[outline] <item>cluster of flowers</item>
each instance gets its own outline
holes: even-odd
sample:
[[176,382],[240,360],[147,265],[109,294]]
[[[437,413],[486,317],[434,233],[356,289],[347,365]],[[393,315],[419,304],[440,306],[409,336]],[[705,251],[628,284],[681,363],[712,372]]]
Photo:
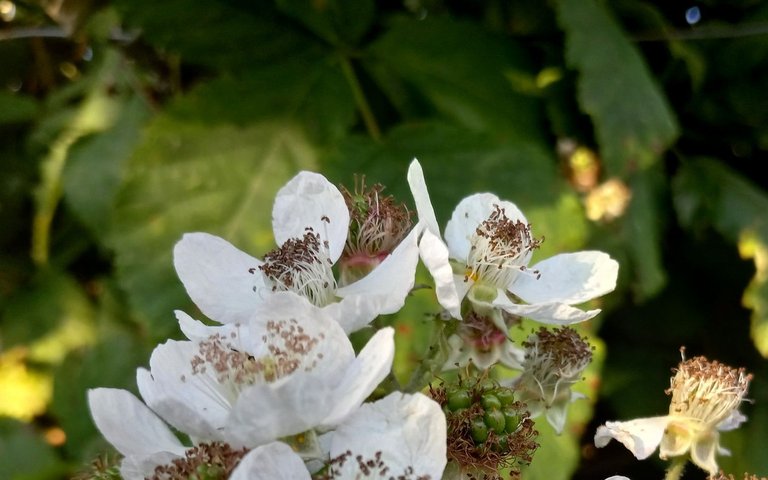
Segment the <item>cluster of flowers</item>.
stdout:
[[[278,191],[271,219],[277,248],[257,260],[223,239],[204,233],[185,234],[174,249],[174,266],[191,299],[211,322],[203,323],[178,310],[176,316],[187,341],[168,340],[153,350],[148,369],[137,370],[140,399],[124,389],[96,388],[87,393],[92,416],[101,433],[123,456],[118,472],[123,479],[387,479],[498,478],[502,468],[514,473],[519,465],[529,463],[537,447],[533,419],[543,415],[558,433],[564,428],[568,405],[581,396],[571,390],[593,357],[589,343],[568,325],[591,319],[600,312],[576,307],[615,289],[619,264],[598,250],[560,254],[528,266],[540,243],[518,206],[485,192],[461,200],[441,236],[419,162],[413,160],[407,178],[416,207],[417,221],[408,209],[382,193],[382,187],[358,184],[353,191],[336,187],[319,174],[302,171]],[[599,447],[615,437],[643,459],[661,443],[663,456],[691,454],[695,463],[713,473],[718,429],[737,424],[745,418],[736,412],[750,377],[695,358],[682,364],[672,384],[673,404],[669,416],[604,425],[594,438]],[[412,289],[419,259],[431,274],[441,311],[436,320],[446,325],[427,365],[440,364],[405,391],[379,387],[391,374],[395,346],[393,328],[370,325],[380,316],[400,311]],[[508,331],[525,317],[546,325],[518,345],[510,340]],[[520,373],[507,383],[490,379],[487,370],[498,363]],[[357,354],[348,335],[363,329],[375,330]],[[431,385],[439,371],[461,369],[463,373],[453,382]],[[711,399],[727,390],[731,401],[713,410]]]

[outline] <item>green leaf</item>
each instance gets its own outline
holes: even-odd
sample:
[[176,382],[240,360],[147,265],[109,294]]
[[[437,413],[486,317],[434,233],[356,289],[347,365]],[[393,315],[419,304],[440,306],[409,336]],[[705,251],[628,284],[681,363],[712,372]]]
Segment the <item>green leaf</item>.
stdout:
[[39,111],[39,104],[37,100],[30,96],[0,91],[0,125],[26,122],[34,120]]
[[0,478],[11,480],[53,480],[64,478],[65,469],[63,463],[59,460],[53,447],[45,443],[42,437],[29,425],[0,419],[0,468]]
[[185,232],[202,231],[220,235],[246,251],[259,255],[272,247],[271,208],[274,195],[279,187],[299,170],[313,168],[315,154],[298,127],[285,123],[259,123],[244,127],[222,124],[201,124],[170,116],[161,116],[151,124],[128,166],[126,180],[116,199],[110,242],[115,251],[120,283],[128,293],[132,304],[145,318],[154,334],[162,335],[177,328],[172,310],[188,306],[189,302],[172,268],[172,248]]
[[194,7],[184,0],[167,0],[160,2],[149,0],[116,0],[116,5],[129,26],[139,28],[148,41],[163,50],[180,55],[182,61],[229,71],[237,71],[251,68],[255,65],[291,57],[307,48],[312,42],[295,28],[267,2],[259,2],[250,8],[243,2],[239,3],[213,0]]
[[542,116],[536,99],[515,91],[506,77],[511,73],[533,76],[527,53],[507,37],[496,36],[476,24],[441,18],[430,18],[423,21],[400,19],[392,24],[391,28],[370,47],[364,64],[389,94],[393,103],[404,109],[416,110],[422,98],[406,99],[409,88],[414,88],[440,113],[469,128],[494,132],[502,136],[538,140],[543,138]]
[[139,97],[134,97],[121,106],[113,127],[106,132],[90,137],[74,146],[71,150],[68,161],[64,169],[62,182],[65,199],[68,205],[88,228],[97,233],[104,233],[110,218],[112,200],[120,182],[124,165],[140,138],[140,130],[150,114],[147,103]]
[[682,225],[694,229],[711,226],[727,239],[737,245],[742,257],[754,260],[756,271],[755,276],[747,287],[742,302],[744,306],[753,310],[751,330],[752,338],[757,348],[764,357],[768,357],[768,221],[765,216],[768,209],[768,194],[720,162],[703,157],[686,163],[674,179],[674,198],[676,209]]
[[426,181],[439,223],[443,228],[461,198],[480,191],[490,191],[519,205],[534,225],[534,234],[547,238],[538,254],[547,256],[557,250],[578,248],[585,242],[586,228],[584,215],[574,194],[559,175],[551,152],[534,142],[519,140],[504,140],[458,127],[437,123],[422,123],[417,125],[405,125],[392,130],[381,145],[366,138],[353,138],[343,144],[335,154],[324,165],[324,170],[330,178],[339,183],[351,184],[353,174],[365,174],[368,181],[382,183],[398,200],[410,203],[411,199],[405,178],[408,166],[413,158],[418,158],[424,171]]
[[656,162],[662,152],[674,142],[678,134],[678,128],[674,115],[637,49],[633,46],[603,6],[594,0],[559,0],[555,3],[558,14],[558,20],[566,35],[566,58],[569,65],[579,72],[578,98],[583,110],[590,115],[594,123],[603,161],[609,176],[624,176],[636,170],[645,168]]
[[310,0],[277,0],[277,6],[282,12],[300,21],[309,29],[332,45],[355,45],[371,26],[375,15],[375,6],[373,0],[356,0],[352,2],[343,0],[326,0],[322,1]]

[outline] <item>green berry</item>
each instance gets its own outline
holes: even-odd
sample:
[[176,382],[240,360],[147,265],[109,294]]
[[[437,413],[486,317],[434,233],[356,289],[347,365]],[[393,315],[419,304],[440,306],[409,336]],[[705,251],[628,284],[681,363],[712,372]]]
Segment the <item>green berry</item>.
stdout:
[[485,410],[499,409],[502,407],[502,403],[496,395],[488,393],[484,393],[481,398],[481,404]]
[[488,428],[482,418],[478,417],[472,421],[471,428],[471,434],[473,441],[477,444],[483,443],[487,440],[488,436]]
[[471,397],[470,393],[466,390],[455,390],[457,391],[450,392],[447,397],[447,403],[448,409],[452,411],[456,411],[463,408],[468,408],[471,404]]
[[483,417],[486,425],[496,433],[502,433],[505,429],[506,422],[505,417],[501,410],[497,409],[492,409],[490,410],[486,410]]
[[514,402],[514,394],[512,390],[508,388],[500,387],[495,393],[496,397],[500,400],[501,404],[504,406],[508,405]]
[[512,409],[508,408],[503,411],[503,415],[505,419],[505,425],[504,429],[508,434],[514,433],[517,429],[520,423],[520,416]]

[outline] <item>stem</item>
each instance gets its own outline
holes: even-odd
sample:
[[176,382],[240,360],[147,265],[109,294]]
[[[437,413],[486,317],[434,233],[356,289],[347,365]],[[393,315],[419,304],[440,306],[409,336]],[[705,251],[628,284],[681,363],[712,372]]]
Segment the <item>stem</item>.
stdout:
[[678,456],[672,460],[668,469],[665,476],[665,480],[679,480],[681,477],[685,466],[687,462],[687,458],[683,456]]
[[382,139],[381,131],[377,123],[369,104],[366,99],[360,84],[348,57],[341,55],[341,64],[342,70],[352,90],[353,96],[367,129],[369,134],[375,141],[380,142]]

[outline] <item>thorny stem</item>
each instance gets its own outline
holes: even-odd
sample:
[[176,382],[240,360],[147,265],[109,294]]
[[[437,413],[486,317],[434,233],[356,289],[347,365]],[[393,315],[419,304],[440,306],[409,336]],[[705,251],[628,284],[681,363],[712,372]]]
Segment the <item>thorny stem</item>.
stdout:
[[667,470],[664,480],[679,480],[684,470],[684,468],[687,462],[687,458],[683,456],[679,456],[674,458],[671,462],[669,467]]
[[382,139],[381,131],[378,125],[368,102],[365,96],[349,59],[346,55],[341,55],[341,65],[343,73],[349,84],[353,94],[356,103],[370,136],[379,143]]

